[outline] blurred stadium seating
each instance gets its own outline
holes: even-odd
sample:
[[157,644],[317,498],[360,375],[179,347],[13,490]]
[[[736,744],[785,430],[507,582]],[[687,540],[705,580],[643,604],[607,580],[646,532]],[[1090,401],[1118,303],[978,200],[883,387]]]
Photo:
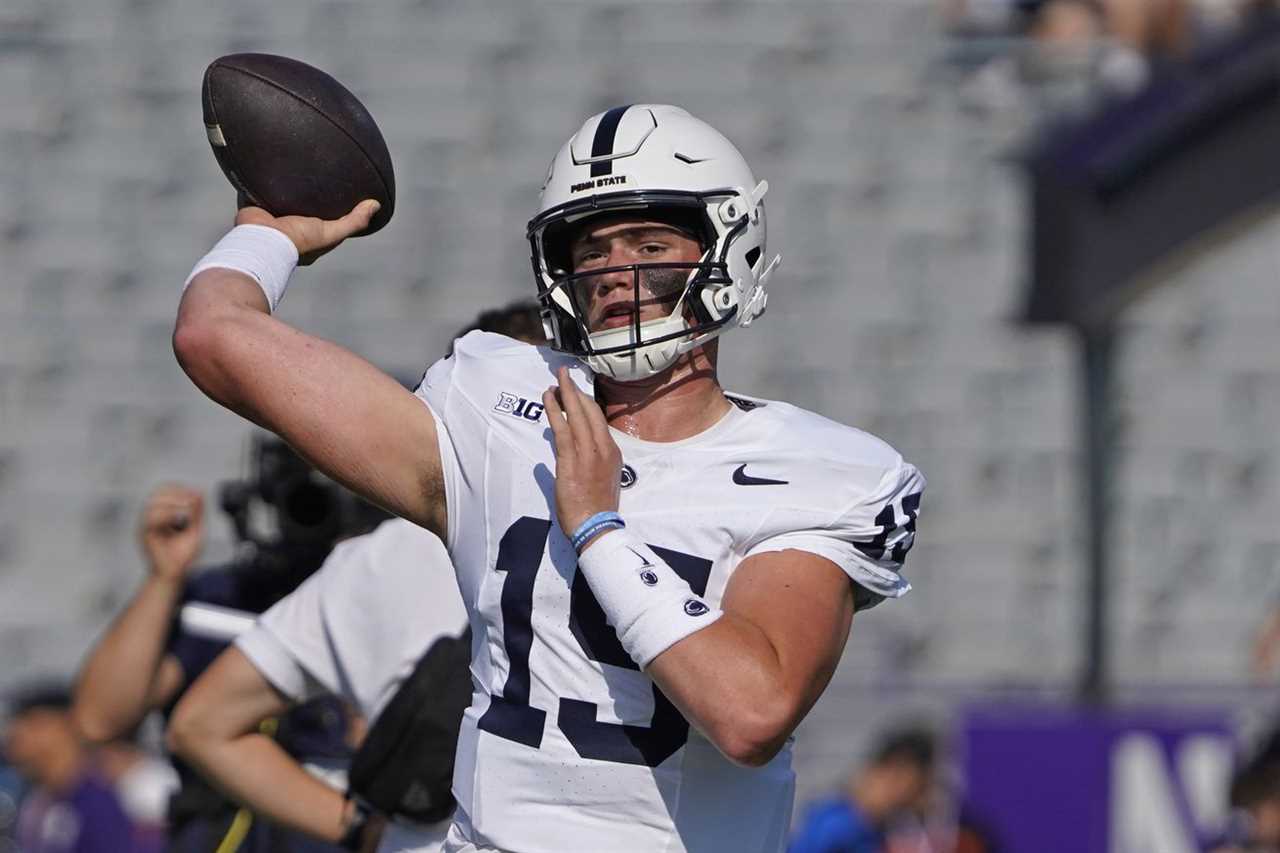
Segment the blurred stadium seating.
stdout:
[[[930,477],[919,541],[908,566],[915,592],[858,619],[836,681],[802,728],[797,754],[801,799],[840,775],[876,722],[905,708],[943,713],[972,698],[1070,695],[1080,666],[1083,570],[1075,349],[1066,331],[1015,325],[1027,279],[1027,192],[1012,154],[1029,128],[1027,109],[973,100],[930,0],[780,0],[629,3],[589,0],[204,3],[193,0],[7,0],[0,8],[0,642],[0,687],[36,671],[68,671],[140,577],[132,524],[147,489],[166,478],[211,484],[241,471],[247,429],[192,388],[177,368],[168,341],[178,289],[191,264],[229,225],[234,199],[206,146],[197,91],[207,62],[241,49],[285,53],[327,69],[363,98],[381,125],[395,159],[400,194],[394,222],[374,238],[356,241],[299,274],[282,314],[387,366],[411,373],[442,353],[450,335],[480,308],[532,293],[523,229],[551,154],[581,117],[617,102],[678,102],[727,131],[770,185],[771,244],[784,254],[767,319],[726,341],[725,384],[755,395],[781,397],[886,436]],[[1250,634],[1280,593],[1280,299],[1276,299],[1280,218],[1273,214],[1183,265],[1124,317],[1119,366],[1120,445],[1111,597],[1113,674],[1123,699],[1228,703],[1246,712],[1263,702],[1247,685]],[[230,548],[230,531],[215,527],[214,550]]]

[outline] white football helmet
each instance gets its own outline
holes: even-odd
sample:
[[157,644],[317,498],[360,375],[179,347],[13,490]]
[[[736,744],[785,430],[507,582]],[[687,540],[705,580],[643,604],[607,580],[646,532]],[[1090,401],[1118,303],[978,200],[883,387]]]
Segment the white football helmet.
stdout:
[[[763,202],[768,182],[756,182],[742,155],[722,134],[677,106],[644,104],[617,107],[589,118],[554,158],[542,190],[539,211],[527,226],[546,334],[554,349],[581,358],[592,371],[626,382],[654,375],[674,364],[677,358],[735,326],[747,326],[766,309],[765,281],[781,259],[765,259],[766,226]],[[698,238],[704,251],[698,263],[634,264],[574,275],[568,247],[579,227],[590,217],[633,212],[641,219],[675,223]],[[574,283],[597,275],[631,271],[636,307],[629,324],[592,333],[587,325],[587,307],[575,292]],[[640,322],[641,276],[659,277],[658,270],[688,270],[664,296],[670,299],[683,286],[669,315]]]

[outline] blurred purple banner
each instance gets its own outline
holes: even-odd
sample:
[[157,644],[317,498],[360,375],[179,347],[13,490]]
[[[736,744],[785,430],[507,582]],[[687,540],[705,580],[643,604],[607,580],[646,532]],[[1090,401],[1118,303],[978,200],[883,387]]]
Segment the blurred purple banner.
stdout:
[[1223,828],[1227,819],[1227,789],[1235,748],[1226,712],[1147,709],[1109,712],[1051,707],[984,707],[967,710],[962,723],[961,744],[972,812],[995,830],[1009,853],[1196,853]]

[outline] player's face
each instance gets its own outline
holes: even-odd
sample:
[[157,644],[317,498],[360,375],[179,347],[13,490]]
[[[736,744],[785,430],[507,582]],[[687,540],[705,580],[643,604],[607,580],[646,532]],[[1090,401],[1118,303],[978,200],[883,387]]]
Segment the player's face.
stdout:
[[[571,243],[570,250],[574,274],[579,274],[636,264],[685,263],[691,266],[663,269],[640,269],[622,269],[582,277],[574,283],[576,300],[585,311],[589,331],[596,332],[633,323],[638,304],[640,322],[663,318],[670,314],[702,252],[699,242],[684,231],[660,221],[609,221],[585,228]],[[639,278],[639,295],[634,291]]]
[[52,741],[58,737],[61,712],[47,709],[34,709],[19,715],[10,722],[5,731],[3,745],[6,759],[26,775],[30,776],[40,762],[41,756],[46,753]]

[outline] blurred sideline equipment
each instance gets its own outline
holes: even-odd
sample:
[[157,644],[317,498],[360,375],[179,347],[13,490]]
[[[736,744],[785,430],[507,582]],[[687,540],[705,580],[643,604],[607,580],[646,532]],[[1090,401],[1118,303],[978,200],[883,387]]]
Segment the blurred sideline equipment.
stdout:
[[[143,514],[142,538],[149,569],[146,581],[88,655],[77,686],[74,716],[85,737],[105,742],[133,730],[151,710],[170,710],[184,691],[226,646],[229,638],[314,572],[338,540],[368,529],[386,514],[355,498],[316,472],[282,442],[265,434],[253,437],[249,477],[223,484],[220,503],[236,530],[240,552],[230,564],[201,570],[195,568],[204,532],[203,498],[199,492],[182,486],[165,486],[153,493]],[[180,762],[174,762],[183,784],[169,804],[169,846],[174,853],[208,849],[224,836],[236,813],[233,805]],[[318,766],[345,766],[351,754],[347,741],[350,714],[337,700],[326,699],[300,707],[278,721],[276,738],[293,756]],[[296,853],[316,848],[313,843],[264,824],[248,826],[241,853],[271,849],[274,844]]]
[[387,514],[324,477],[293,452],[284,442],[267,433],[256,433],[251,440],[251,478],[219,483],[219,504],[231,523],[241,547],[241,557],[231,565],[254,587],[261,587],[270,599],[259,609],[243,609],[202,601],[187,602],[179,612],[179,625],[187,634],[226,644],[253,626],[261,611],[292,590],[321,563],[338,540],[373,529]]
[[458,732],[463,715],[471,700],[470,656],[471,634],[467,629],[459,636],[438,638],[428,649],[385,707],[380,712],[352,761],[349,776],[349,790],[379,812],[393,817],[401,816],[421,824],[432,824],[450,817],[456,804],[451,789]]
[[219,485],[220,508],[227,514],[255,572],[292,572],[299,563],[308,563],[327,554],[338,540],[370,530],[387,517],[387,513],[349,492],[318,472],[281,440],[267,433],[254,433],[251,444],[251,471],[249,479],[225,481]]

